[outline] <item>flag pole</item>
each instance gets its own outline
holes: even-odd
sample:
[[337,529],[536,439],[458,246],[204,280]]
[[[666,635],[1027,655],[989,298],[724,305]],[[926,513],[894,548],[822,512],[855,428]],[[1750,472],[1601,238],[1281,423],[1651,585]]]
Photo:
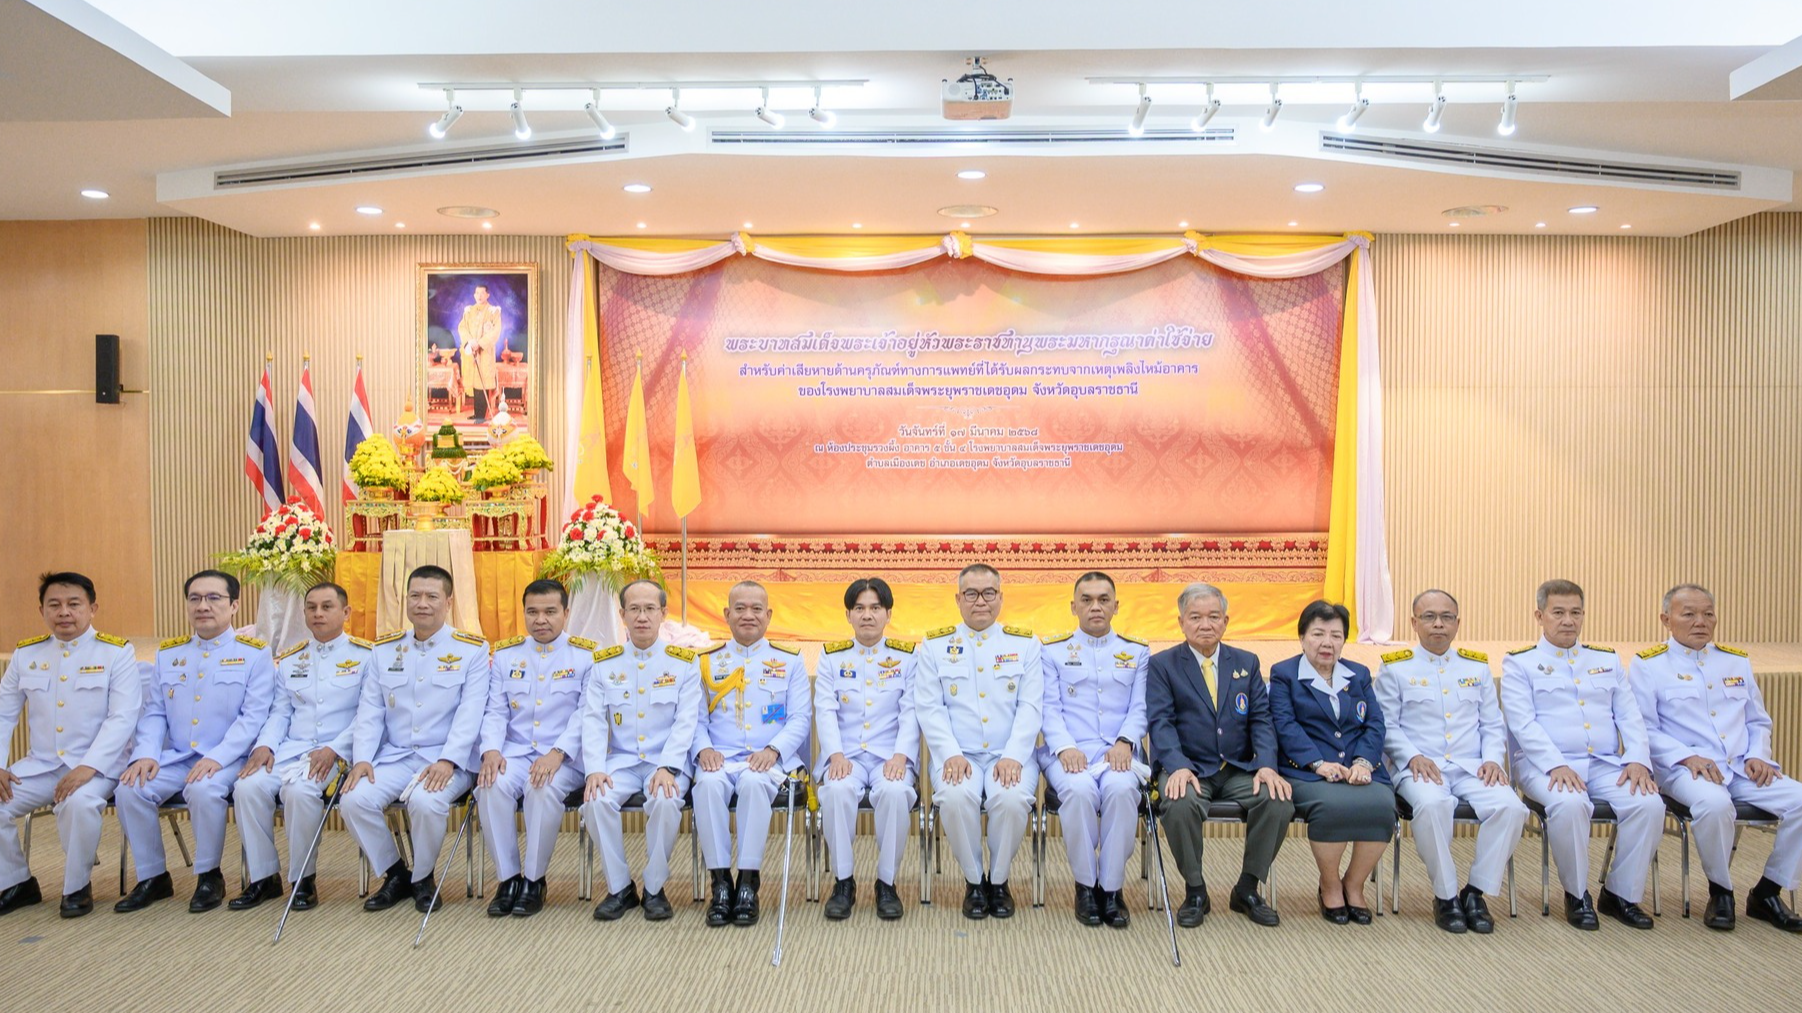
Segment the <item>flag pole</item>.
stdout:
[[680,522],[681,535],[681,593],[682,597],[681,616],[681,622],[686,626],[687,597],[686,588],[688,576],[688,537],[686,519],[685,515]]

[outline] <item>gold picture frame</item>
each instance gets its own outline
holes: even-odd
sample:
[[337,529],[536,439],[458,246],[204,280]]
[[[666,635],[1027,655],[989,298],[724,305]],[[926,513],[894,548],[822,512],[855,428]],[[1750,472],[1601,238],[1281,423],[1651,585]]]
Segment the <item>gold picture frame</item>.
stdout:
[[473,443],[485,444],[488,424],[503,406],[516,430],[537,435],[540,393],[543,383],[539,266],[532,263],[420,263],[417,269],[417,315],[415,405],[428,433],[448,422]]

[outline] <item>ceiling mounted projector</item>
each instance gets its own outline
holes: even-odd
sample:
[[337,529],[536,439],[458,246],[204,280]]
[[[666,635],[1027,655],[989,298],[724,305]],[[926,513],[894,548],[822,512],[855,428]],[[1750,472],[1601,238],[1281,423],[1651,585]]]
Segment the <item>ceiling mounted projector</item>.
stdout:
[[1010,117],[1013,95],[1012,78],[1004,82],[988,72],[982,63],[982,56],[969,58],[965,63],[971,70],[955,81],[947,79],[942,82],[942,110],[945,119],[955,121],[1000,120]]

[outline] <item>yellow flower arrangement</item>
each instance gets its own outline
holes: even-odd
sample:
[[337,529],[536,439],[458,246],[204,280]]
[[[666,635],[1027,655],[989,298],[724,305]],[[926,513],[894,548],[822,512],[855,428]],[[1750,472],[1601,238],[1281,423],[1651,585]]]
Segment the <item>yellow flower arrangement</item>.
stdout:
[[521,469],[503,453],[497,451],[484,454],[475,464],[469,473],[468,479],[473,489],[480,490],[509,486],[519,483],[523,478]]
[[391,441],[385,436],[371,436],[358,444],[349,465],[353,481],[359,486],[365,488],[404,488],[406,479],[401,460]]
[[423,502],[460,503],[465,499],[465,491],[449,469],[443,466],[436,466],[427,470],[412,490],[411,496],[413,500]]
[[521,433],[495,451],[508,460],[521,471],[538,468],[550,469],[555,466],[540,442],[530,435]]

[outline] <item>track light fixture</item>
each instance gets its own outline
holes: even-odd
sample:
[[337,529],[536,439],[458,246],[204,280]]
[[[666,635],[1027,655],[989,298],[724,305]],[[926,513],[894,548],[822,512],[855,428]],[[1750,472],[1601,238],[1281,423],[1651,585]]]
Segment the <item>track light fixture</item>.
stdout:
[[1214,86],[1211,82],[1206,87],[1207,101],[1202,110],[1194,119],[1191,124],[1191,129],[1196,132],[1201,132],[1219,112],[1222,106],[1222,102],[1214,97]]
[[532,135],[532,131],[527,121],[521,105],[522,90],[516,88],[513,93],[513,100],[510,106],[511,115],[514,125],[514,136],[520,140],[528,140]]
[[1284,103],[1278,94],[1279,86],[1276,82],[1270,85],[1271,101],[1265,111],[1260,125],[1263,130],[1268,131],[1273,129],[1276,120],[1282,109]]
[[1347,131],[1355,130],[1355,125],[1368,109],[1370,105],[1370,101],[1362,96],[1362,83],[1354,84],[1354,101],[1347,111],[1338,118],[1337,125],[1339,129]]
[[674,123],[684,131],[692,131],[696,124],[695,119],[679,109],[680,89],[671,88],[671,104],[665,110],[666,116]]
[[757,118],[774,128],[781,129],[785,123],[785,117],[769,108],[769,89],[764,87],[761,91],[762,100],[755,112]]
[[1440,130],[1441,120],[1447,101],[1443,93],[1442,83],[1434,82],[1435,97],[1430,104],[1422,128],[1426,133],[1436,133]]
[[823,127],[828,128],[835,126],[837,119],[836,114],[823,108],[821,100],[822,91],[821,87],[814,87],[814,103],[809,112],[809,118],[818,123]]
[[617,134],[616,129],[599,110],[600,91],[596,89],[591,92],[591,101],[584,106],[584,112],[594,124],[602,140],[612,140]]
[[1130,135],[1135,137],[1142,136],[1144,132],[1144,124],[1153,100],[1147,92],[1147,85],[1139,84],[1139,98],[1128,131]]
[[1518,100],[1516,95],[1514,82],[1508,82],[1507,87],[1507,92],[1501,108],[1501,117],[1496,132],[1503,137],[1514,135],[1516,128],[1516,115]]
[[463,108],[455,102],[455,89],[444,88],[447,106],[445,113],[434,123],[428,127],[428,134],[436,139],[443,139],[453,124],[459,119],[463,112]]

